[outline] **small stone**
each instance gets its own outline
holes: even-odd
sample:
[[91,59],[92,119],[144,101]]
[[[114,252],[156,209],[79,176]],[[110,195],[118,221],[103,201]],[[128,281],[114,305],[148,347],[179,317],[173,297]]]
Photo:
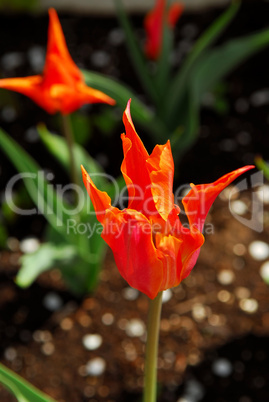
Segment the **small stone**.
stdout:
[[250,101],[254,107],[258,107],[266,105],[269,103],[269,90],[266,88],[263,89],[255,92],[251,95]]
[[245,299],[249,298],[250,294],[250,290],[244,287],[239,287],[235,289],[235,294],[238,299]]
[[268,244],[262,241],[254,241],[249,245],[248,249],[249,253],[254,259],[259,261],[262,260],[263,260],[269,257],[269,248]]
[[125,39],[125,35],[123,30],[120,28],[115,28],[109,32],[108,39],[109,43],[114,46],[118,46],[122,44],[123,43]]
[[45,61],[45,50],[43,47],[39,46],[32,46],[28,52],[28,58],[32,68],[36,73],[40,73],[42,71]]
[[126,300],[130,300],[132,301],[136,300],[139,294],[139,291],[136,289],[129,287],[124,289],[123,288],[122,294],[123,292],[123,296]]
[[248,211],[248,207],[247,206],[243,201],[239,200],[235,200],[230,203],[231,211],[236,214],[239,215],[243,215]]
[[17,113],[15,109],[11,106],[4,106],[1,111],[1,116],[3,120],[9,123],[15,121],[16,117],[17,117]]
[[234,244],[233,250],[234,254],[238,256],[243,256],[246,252],[246,248],[244,244],[239,243],[235,245]]
[[24,60],[24,56],[23,53],[15,52],[11,52],[4,54],[2,58],[1,59],[1,64],[4,69],[8,70],[12,70],[19,67],[23,64]]
[[25,138],[28,142],[33,143],[37,142],[39,139],[39,134],[36,128],[35,127],[31,127],[29,128],[28,128],[25,134]]
[[233,271],[229,270],[223,270],[219,272],[217,276],[218,282],[223,285],[227,285],[231,284],[234,280],[235,279],[235,275],[234,275]]
[[269,204],[269,185],[265,185],[258,187],[258,188],[256,192],[257,196],[260,200],[261,201],[265,204]]
[[104,359],[100,357],[97,357],[87,362],[85,369],[87,375],[94,376],[99,376],[103,374],[105,370],[106,366],[106,363]]
[[44,296],[43,303],[44,307],[51,311],[56,311],[60,309],[63,305],[63,302],[61,298],[57,293],[53,292],[48,292],[45,297]]
[[267,262],[264,262],[260,268],[260,272],[261,276],[266,283],[269,284],[269,261],[265,261]]
[[37,251],[40,246],[40,243],[38,239],[33,237],[23,239],[20,243],[20,250],[24,253],[26,254],[35,252],[36,251]]
[[197,321],[201,321],[207,317],[205,316],[207,316],[205,307],[201,304],[199,303],[197,303],[193,305],[192,310],[192,314],[193,318]]
[[114,320],[115,320],[114,317],[111,313],[106,313],[102,316],[102,320],[103,324],[108,326],[113,324]]
[[71,319],[67,317],[68,318],[65,318],[61,321],[60,325],[63,330],[67,331],[72,329],[74,324],[72,320]]
[[95,350],[101,346],[102,342],[102,336],[98,334],[86,334],[82,339],[83,346],[88,350]]
[[226,303],[230,301],[232,296],[233,295],[229,292],[225,290],[220,290],[222,291],[219,291],[217,296],[219,301],[220,301],[224,303]]
[[166,303],[167,302],[171,299],[173,294],[171,290],[172,289],[168,289],[164,291],[163,290],[162,299],[162,303]]
[[233,369],[232,365],[230,361],[224,358],[220,358],[213,362],[212,366],[212,370],[214,374],[220,377],[227,377],[232,374]]
[[43,353],[44,354],[48,356],[53,354],[55,350],[55,348],[53,344],[54,343],[48,342],[42,345],[41,349]]
[[11,347],[9,347],[4,350],[4,355],[5,359],[9,361],[13,361],[17,356],[17,352],[15,348]]
[[258,309],[258,304],[257,300],[253,299],[254,298],[250,298],[248,299],[244,299],[240,300],[239,305],[242,310],[246,312],[251,314],[256,312]]
[[144,335],[145,331],[145,327],[144,322],[139,319],[131,319],[131,320],[127,322],[125,329],[127,335],[131,337],[140,337]]
[[104,67],[109,64],[110,60],[110,58],[109,54],[103,51],[97,51],[93,53],[91,59],[92,63],[97,67],[101,67],[100,68]]

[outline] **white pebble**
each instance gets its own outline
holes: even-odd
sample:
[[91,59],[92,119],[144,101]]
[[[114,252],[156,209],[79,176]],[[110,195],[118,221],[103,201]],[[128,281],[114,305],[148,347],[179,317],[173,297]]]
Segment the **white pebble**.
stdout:
[[205,316],[207,316],[205,307],[201,304],[199,303],[197,303],[193,305],[192,310],[192,314],[193,318],[197,321],[201,321],[207,317]]
[[40,247],[40,243],[38,239],[36,238],[25,238],[27,239],[23,239],[20,243],[20,250],[24,253],[32,253],[36,251]]
[[51,311],[56,311],[60,309],[62,307],[63,303],[62,299],[61,298],[57,293],[53,292],[48,292],[45,297],[44,296],[43,303],[44,307]]
[[214,374],[220,377],[227,377],[232,374],[233,369],[232,365],[230,361],[224,358],[220,358],[213,362],[212,366],[212,370]]
[[105,370],[106,366],[106,363],[104,359],[99,357],[97,357],[87,362],[85,369],[87,375],[94,376],[99,376],[103,374]]
[[268,244],[262,241],[254,241],[249,245],[248,249],[249,253],[254,259],[259,261],[262,260],[263,260],[269,257],[269,248]]
[[264,262],[260,268],[260,272],[261,276],[266,283],[269,284],[269,261],[265,261],[267,262]]
[[4,69],[8,70],[12,70],[22,65],[24,61],[24,57],[23,53],[15,52],[9,52],[11,53],[6,53],[1,59],[1,64]]
[[10,123],[11,122],[15,121],[16,117],[17,117],[17,113],[15,109],[11,106],[4,106],[1,111],[1,116],[3,120]]
[[114,316],[110,313],[106,313],[102,316],[102,320],[103,324],[108,326],[113,324],[114,320]]
[[126,300],[130,300],[132,301],[136,300],[139,294],[139,291],[136,289],[129,287],[124,289],[123,288],[122,294],[123,292],[123,296]]
[[139,337],[145,334],[145,327],[144,322],[139,319],[131,319],[126,325],[125,330],[128,336],[133,337]]
[[231,284],[234,280],[235,279],[235,275],[234,275],[233,271],[229,270],[223,270],[219,272],[217,278],[219,283],[223,285],[227,285]]
[[248,211],[248,207],[247,206],[243,201],[239,200],[235,200],[230,203],[230,205],[232,212],[238,215],[243,215]]
[[252,314],[250,313],[255,313],[258,309],[258,304],[257,300],[250,298],[248,299],[244,299],[240,300],[239,305],[242,310],[246,312]]
[[108,36],[108,40],[111,45],[116,46],[120,45],[124,42],[125,38],[125,36],[124,31],[120,28],[116,28],[111,31],[110,31]]
[[164,291],[163,290],[162,299],[162,303],[164,303],[168,302],[171,298],[173,294],[171,290],[172,289],[168,289]]
[[91,59],[92,63],[97,67],[104,67],[109,64],[110,60],[110,58],[109,54],[103,51],[97,51],[93,53]]
[[256,192],[258,198],[265,204],[269,204],[269,185],[265,185],[258,187],[258,188]]
[[28,59],[30,63],[32,68],[36,73],[40,73],[42,71],[45,61],[45,50],[43,47],[39,46],[32,46],[28,52]]
[[257,107],[261,106],[266,105],[269,103],[269,90],[266,88],[262,89],[262,90],[254,92],[251,96],[250,100],[253,106]]
[[95,350],[100,347],[102,343],[102,339],[101,335],[97,334],[88,334],[84,336],[82,340],[83,346],[88,350]]
[[4,355],[5,359],[9,361],[13,361],[17,356],[17,352],[15,348],[11,347],[9,347],[4,350]]

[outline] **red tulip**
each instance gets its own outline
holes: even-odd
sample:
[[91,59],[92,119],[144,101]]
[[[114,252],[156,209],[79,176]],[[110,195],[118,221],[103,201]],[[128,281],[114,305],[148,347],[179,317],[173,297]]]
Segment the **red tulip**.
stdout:
[[149,12],[145,18],[144,24],[147,36],[145,47],[145,52],[148,58],[155,60],[159,57],[161,52],[162,46],[162,41],[163,35],[164,23],[167,23],[170,28],[174,28],[174,27],[182,13],[184,8],[183,4],[175,3],[171,5],[168,11],[166,9],[166,0],[157,0],[153,9]]
[[123,116],[126,133],[121,135],[123,146],[124,159],[121,166],[121,170],[128,188],[129,201],[128,208],[121,210],[111,205],[111,200],[107,193],[98,190],[83,167],[82,168],[84,182],[96,212],[97,218],[103,227],[102,237],[112,249],[118,269],[129,285],[148,295],[152,300],[161,291],[178,285],[183,279],[187,277],[195,264],[204,239],[202,232],[206,216],[217,195],[236,178],[255,166],[246,166],[227,174],[211,184],[192,186],[191,190],[182,200],[189,223],[189,228],[182,225],[178,216],[180,210],[178,206],[174,204],[174,197],[172,192],[174,169],[174,165],[169,141],[164,145],[156,145],[150,156],[135,130],[131,117],[129,101]]
[[89,87],[85,83],[82,74],[72,59],[68,51],[63,32],[55,9],[49,9],[49,18],[48,43],[44,70],[42,75],[31,76],[22,78],[9,78],[0,80],[0,87],[18,92],[27,96],[48,112],[52,114],[58,111],[64,114],[68,114],[80,108],[83,104],[92,103],[102,103],[115,104],[114,100],[100,91]]

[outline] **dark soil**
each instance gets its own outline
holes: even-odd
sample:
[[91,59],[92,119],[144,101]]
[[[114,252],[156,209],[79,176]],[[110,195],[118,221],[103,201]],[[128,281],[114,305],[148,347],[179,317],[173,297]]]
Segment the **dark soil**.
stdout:
[[[264,231],[257,233],[241,223],[229,212],[227,192],[215,202],[207,221],[215,229],[213,234],[208,233],[197,264],[190,276],[179,286],[172,290],[172,296],[163,306],[159,355],[159,402],[261,402],[269,400],[268,356],[269,316],[269,290],[260,275],[260,266],[265,261],[257,261],[249,254],[248,245],[255,240],[268,241],[268,204],[264,205]],[[125,281],[120,277],[110,251],[108,251],[96,293],[79,299],[71,295],[66,288],[57,269],[43,275],[27,290],[18,289],[13,280],[19,267],[19,243],[13,242],[12,250],[5,249],[0,252],[0,357],[2,362],[58,401],[72,402],[93,401],[121,402],[141,400],[145,337],[143,323],[146,323],[148,300],[146,295],[131,293]],[[268,102],[266,95],[257,99],[257,92],[269,89],[268,54],[267,49],[236,70],[227,80],[224,99],[227,107],[217,113],[215,105],[204,107],[201,116],[201,135],[196,145],[185,157],[178,169],[177,183],[213,181],[222,174],[253,161],[254,156],[259,153],[269,159],[268,122]],[[118,26],[114,19],[60,16],[71,54],[80,66],[116,76],[139,91],[140,87],[126,58],[123,44],[111,48],[108,34]],[[49,117],[29,100],[18,95],[9,95],[8,99],[1,100],[3,107],[10,100],[16,113],[13,119],[1,112],[0,125],[34,156],[40,153],[40,141],[29,142],[26,131],[41,121],[45,121],[51,129],[57,130],[57,117]],[[47,17],[30,17],[0,16],[1,36],[5,38],[1,47],[2,56],[12,52],[20,52],[23,56],[33,45],[46,46]],[[220,41],[265,27],[268,23],[269,4],[265,2],[246,2],[237,18]],[[109,154],[106,168],[109,173],[118,175],[122,157],[119,136],[123,127],[119,124],[115,135],[110,137],[92,136],[86,145],[94,157]],[[220,10],[210,10],[198,15],[184,15],[177,30],[177,41],[186,40],[186,26],[192,25],[196,30],[193,40],[219,14]],[[20,240],[27,235],[42,236],[45,222],[39,217],[8,222],[9,235]],[[24,55],[17,67],[7,69],[1,57],[2,76],[23,76],[34,72],[28,60]],[[9,161],[1,153],[1,190],[15,171]],[[83,344],[83,336],[96,333],[102,337],[102,344],[94,350],[87,350]],[[101,49],[109,55],[109,64],[97,67],[89,55]],[[103,359],[104,371],[99,375],[89,374],[87,363],[97,357]],[[238,197],[249,209],[243,217],[250,219],[252,191],[246,191]],[[57,166],[45,152],[39,161],[42,166],[57,172]],[[45,306],[48,296],[61,301],[58,308],[52,311]],[[0,387],[0,400],[8,402],[16,400]],[[141,27],[141,17],[134,17],[134,24]],[[91,113],[99,113],[99,107],[91,107]],[[131,331],[135,329],[140,333],[135,336]]]

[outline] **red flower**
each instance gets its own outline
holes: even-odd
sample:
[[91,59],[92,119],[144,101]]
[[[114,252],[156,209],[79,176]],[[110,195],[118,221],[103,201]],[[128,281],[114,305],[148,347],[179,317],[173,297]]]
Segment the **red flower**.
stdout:
[[192,186],[192,190],[183,198],[183,203],[189,222],[189,228],[182,225],[178,216],[180,210],[178,206],[174,204],[174,197],[172,192],[174,169],[174,165],[169,141],[164,145],[156,145],[150,156],[136,132],[131,118],[129,102],[123,116],[126,133],[121,135],[123,146],[124,159],[121,166],[121,170],[128,188],[129,201],[128,208],[121,210],[111,205],[111,200],[107,193],[98,190],[83,167],[82,169],[84,183],[91,198],[97,217],[103,227],[102,237],[112,249],[118,269],[129,285],[148,295],[152,300],[161,291],[178,285],[183,279],[187,277],[195,264],[204,239],[202,232],[206,216],[214,200],[221,191],[240,175],[255,166],[247,166],[227,174],[211,184]]
[[18,92],[27,96],[48,112],[52,114],[58,111],[64,114],[68,114],[76,110],[86,103],[104,103],[113,104],[116,102],[111,98],[98,90],[88,87],[85,83],[82,74],[72,59],[68,51],[62,29],[55,9],[49,9],[49,18],[48,41],[44,71],[42,75],[31,76],[22,78],[9,78],[0,80],[0,87]]
[[144,24],[147,36],[145,47],[145,52],[148,58],[155,60],[160,56],[162,45],[163,31],[164,27],[164,23],[167,23],[170,28],[174,28],[174,27],[182,13],[184,8],[183,4],[175,3],[171,5],[168,11],[166,11],[166,0],[157,0],[154,9],[149,12],[145,18]]

